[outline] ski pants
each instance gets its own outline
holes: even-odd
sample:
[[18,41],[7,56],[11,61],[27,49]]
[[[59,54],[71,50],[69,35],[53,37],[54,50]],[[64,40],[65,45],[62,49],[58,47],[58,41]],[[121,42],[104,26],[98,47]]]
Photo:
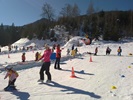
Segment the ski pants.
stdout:
[[[57,68],[59,69],[60,67],[60,58],[56,58],[55,64],[54,66],[55,70]],[[57,67],[56,66],[57,64]]]
[[15,83],[16,79],[15,79],[12,81],[9,80],[8,86],[15,85]]
[[40,70],[40,79],[43,80],[44,80],[44,72],[45,70],[45,74],[47,75],[48,80],[51,80],[50,67],[50,62],[44,62]]

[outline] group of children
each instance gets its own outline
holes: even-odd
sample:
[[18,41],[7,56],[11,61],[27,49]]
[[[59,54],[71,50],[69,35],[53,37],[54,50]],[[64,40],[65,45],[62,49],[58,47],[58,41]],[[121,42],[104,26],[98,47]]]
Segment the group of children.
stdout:
[[[121,56],[122,50],[120,45],[119,48],[117,50],[117,55],[120,56]],[[110,54],[112,50],[108,47],[106,49],[106,55],[109,55]],[[97,55],[98,51],[98,46],[97,48],[96,46],[94,55]]]
[[[44,79],[44,75],[43,73],[45,69],[46,73],[47,77],[48,75],[48,80],[52,81],[51,80],[51,75],[49,71],[50,70],[49,66],[50,68],[50,56],[52,52],[52,50],[47,46],[45,46],[46,50],[45,50],[43,55],[41,56],[42,55],[38,52],[36,52],[35,57],[35,61],[38,61],[42,59],[43,58],[44,58],[44,62],[40,70],[40,81],[43,81]],[[15,89],[15,82],[17,78],[19,75],[16,71],[11,68],[6,68],[4,69],[8,72],[7,73],[4,78],[5,80],[8,76],[9,78],[8,86],[4,89],[7,90],[8,90],[9,87],[12,87],[12,89]],[[60,66],[61,52],[60,45],[57,45],[56,48],[56,60],[54,66],[55,69],[57,69],[61,70]],[[118,52],[118,56],[122,56],[121,55],[122,50],[120,46],[119,47],[117,51]],[[111,50],[108,46],[106,50],[106,55],[109,55],[111,51]],[[75,50],[73,45],[72,47],[72,52],[71,54],[72,56],[73,52],[77,53],[78,51],[76,47]],[[26,59],[25,54],[24,52],[22,55],[22,62],[25,62]],[[98,51],[98,46],[97,48],[96,46],[94,55],[97,55]],[[70,51],[68,48],[67,53],[69,56]]]
[[[41,53],[37,52],[36,51],[35,57],[35,61],[39,61],[37,60],[41,57]],[[25,63],[26,59],[25,52],[24,54],[23,52],[21,58],[23,63],[24,61]]]
[[[71,50],[68,48],[66,52],[67,52],[67,56],[68,55],[72,55],[74,58],[77,53],[78,52],[79,52],[77,48],[78,47],[74,48],[74,44],[73,43]],[[70,53],[71,53],[72,54],[70,54]]]

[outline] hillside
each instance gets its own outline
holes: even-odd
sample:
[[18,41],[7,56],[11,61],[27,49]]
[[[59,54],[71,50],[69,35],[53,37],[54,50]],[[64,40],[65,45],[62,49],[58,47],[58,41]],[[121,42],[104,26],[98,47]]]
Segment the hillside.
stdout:
[[[117,41],[122,38],[125,37],[132,37],[133,35],[133,30],[132,19],[133,21],[132,11],[100,11],[90,15],[84,15],[73,17],[70,16],[66,17],[59,17],[58,20],[56,20],[49,22],[47,19],[43,18],[36,21],[32,23],[27,24],[22,26],[15,26],[14,22],[11,26],[6,26],[5,28],[3,24],[0,25],[0,45],[2,46],[9,45],[13,43],[21,38],[27,38],[31,39],[36,37],[39,39],[48,39],[53,38],[54,34],[50,33],[50,29],[53,29],[56,25],[65,26],[65,31],[67,31],[69,35],[76,36],[86,35],[85,34],[89,37],[93,39],[93,38],[97,38],[97,39],[102,36],[104,40],[112,40]],[[82,34],[80,34],[81,32],[82,30]],[[58,39],[57,37],[56,39]]]

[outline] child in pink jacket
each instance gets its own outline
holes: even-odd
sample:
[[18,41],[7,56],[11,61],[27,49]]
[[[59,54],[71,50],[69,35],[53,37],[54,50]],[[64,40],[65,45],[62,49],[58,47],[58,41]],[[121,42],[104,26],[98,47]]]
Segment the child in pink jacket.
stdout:
[[19,76],[17,72],[11,68],[5,68],[5,69],[7,72],[4,78],[5,80],[8,76],[9,78],[8,86],[14,86],[15,84],[15,82],[18,76]]
[[39,60],[43,59],[43,63],[41,68],[40,71],[40,80],[39,78],[38,82],[43,82],[44,80],[44,70],[46,75],[47,75],[47,81],[45,82],[51,82],[51,78],[50,67],[51,63],[50,62],[50,57],[52,52],[48,45],[45,45],[45,49],[46,49],[44,52],[44,53]]

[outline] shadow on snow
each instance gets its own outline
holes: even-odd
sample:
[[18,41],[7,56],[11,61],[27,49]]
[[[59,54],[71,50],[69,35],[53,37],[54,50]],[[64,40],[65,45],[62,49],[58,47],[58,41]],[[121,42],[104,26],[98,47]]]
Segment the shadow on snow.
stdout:
[[[95,93],[86,91],[80,89],[77,89],[73,87],[70,87],[70,86],[65,86],[65,85],[62,85],[52,81],[52,84],[46,84],[47,85],[52,87],[57,87],[57,88],[60,88],[64,90],[61,90],[62,92],[68,92],[66,94],[84,94],[84,95],[87,95],[93,98],[100,99],[101,98],[101,96],[97,95]],[[44,83],[45,84],[45,83]],[[53,85],[54,84],[54,85]]]
[[14,95],[18,98],[16,99],[25,100],[30,100],[28,98],[30,97],[29,93],[25,92],[15,91],[13,91],[10,93]]

